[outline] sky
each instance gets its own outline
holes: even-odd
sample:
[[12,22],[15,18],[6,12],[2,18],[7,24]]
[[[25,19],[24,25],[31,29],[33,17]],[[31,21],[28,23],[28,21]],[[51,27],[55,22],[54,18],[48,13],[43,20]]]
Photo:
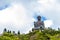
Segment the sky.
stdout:
[[9,30],[17,32],[19,29],[21,33],[27,33],[34,27],[33,22],[37,20],[36,18],[39,14],[42,18],[42,21],[44,21],[46,29],[48,27],[54,28],[52,29],[57,29],[59,27],[60,29],[60,21],[59,23],[60,19],[59,20],[60,14],[59,16],[60,12],[59,9],[60,11],[60,1],[58,0],[0,0],[0,33],[2,33],[4,28],[8,28],[6,29]]

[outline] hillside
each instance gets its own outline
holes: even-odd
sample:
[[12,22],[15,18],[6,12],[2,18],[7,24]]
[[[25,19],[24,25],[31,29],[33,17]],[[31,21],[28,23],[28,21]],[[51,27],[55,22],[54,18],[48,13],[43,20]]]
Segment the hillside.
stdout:
[[2,32],[4,33],[0,36],[0,40],[49,40],[47,39],[54,40],[60,40],[60,30],[56,31],[58,30],[50,29],[45,29],[44,31],[40,31],[36,30],[28,33],[29,34],[20,34],[19,30],[17,34],[13,31],[14,32],[8,31],[6,31],[6,29]]

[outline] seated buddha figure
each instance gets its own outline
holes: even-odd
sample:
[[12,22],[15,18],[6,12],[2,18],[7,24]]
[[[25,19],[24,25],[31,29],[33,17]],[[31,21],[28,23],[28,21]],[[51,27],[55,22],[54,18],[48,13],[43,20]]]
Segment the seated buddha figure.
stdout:
[[44,23],[45,22],[41,21],[41,16],[39,16],[37,17],[38,21],[36,22],[34,22],[34,26],[33,30],[43,30],[44,28]]

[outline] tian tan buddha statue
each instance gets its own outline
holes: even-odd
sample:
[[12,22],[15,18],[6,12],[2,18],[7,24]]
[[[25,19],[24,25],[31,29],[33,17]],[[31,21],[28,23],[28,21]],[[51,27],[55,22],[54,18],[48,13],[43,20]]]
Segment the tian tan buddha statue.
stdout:
[[31,30],[44,30],[45,26],[44,28],[44,23],[45,22],[41,21],[41,16],[39,16],[37,17],[38,21],[36,22],[34,22],[34,28]]

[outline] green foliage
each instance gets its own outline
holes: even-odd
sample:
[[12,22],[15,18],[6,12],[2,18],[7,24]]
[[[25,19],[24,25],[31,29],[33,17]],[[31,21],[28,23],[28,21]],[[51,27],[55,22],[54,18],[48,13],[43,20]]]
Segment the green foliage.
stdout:
[[56,30],[49,28],[47,29],[43,30],[45,31],[35,30],[31,32],[31,31],[27,34],[20,34],[19,30],[17,34],[16,34],[14,30],[12,34],[12,32],[8,30],[7,32],[6,29],[0,37],[0,40],[49,40],[47,39],[54,40],[60,40],[60,30]]

